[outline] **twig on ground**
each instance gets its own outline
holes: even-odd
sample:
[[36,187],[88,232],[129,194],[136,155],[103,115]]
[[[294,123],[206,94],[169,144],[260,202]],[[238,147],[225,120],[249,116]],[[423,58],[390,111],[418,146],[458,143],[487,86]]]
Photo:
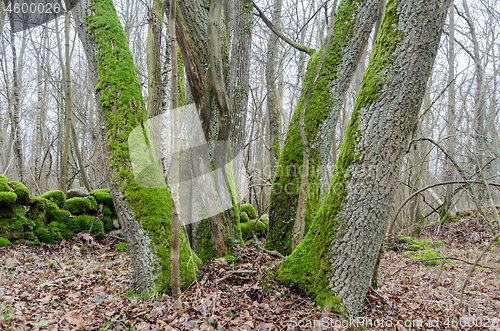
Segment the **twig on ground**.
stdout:
[[279,252],[275,250],[271,251],[266,249],[261,246],[257,238],[254,232],[253,234],[254,238],[254,242],[256,246],[258,249],[263,251],[272,256],[277,257],[283,259],[285,259],[285,256],[284,256]]
[[371,286],[369,287],[379,298],[387,303],[391,310],[393,310],[393,306],[391,302],[378,292]]

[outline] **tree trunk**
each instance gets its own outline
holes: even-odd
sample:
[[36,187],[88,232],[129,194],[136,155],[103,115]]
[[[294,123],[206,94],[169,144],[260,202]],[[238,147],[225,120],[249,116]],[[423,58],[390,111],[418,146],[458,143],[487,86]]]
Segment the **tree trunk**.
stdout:
[[[320,201],[319,160],[321,154],[331,152],[331,138],[335,129],[337,118],[354,73],[358,62],[366,45],[378,12],[380,0],[342,0],[338,7],[334,25],[333,38],[317,81],[309,99],[305,113],[304,125],[306,129],[305,134],[311,147],[309,161],[309,184],[306,219],[306,230],[319,206]],[[270,213],[270,227],[266,245],[270,249],[276,249],[287,256],[291,251],[291,239],[293,223],[297,210],[301,179],[300,176],[303,165],[303,156],[299,124],[303,100],[321,55],[321,50],[311,56],[302,93],[294,113],[274,178],[271,196]],[[321,140],[324,135],[329,135],[329,143],[323,147],[326,140]]]
[[[233,177],[226,172],[226,164],[229,151],[227,142],[231,127],[231,108],[226,91],[230,69],[226,43],[225,29],[221,24],[221,18],[222,5],[221,0],[215,0],[210,3],[210,8],[207,8],[206,3],[200,0],[179,1],[178,6],[180,11],[176,20],[176,32],[186,71],[186,75],[197,110],[205,138],[208,143],[209,151],[206,156],[197,155],[205,159],[199,161],[206,165],[204,169],[222,169],[214,173],[212,185],[216,188],[213,193],[214,199],[222,201],[229,197],[225,196],[227,188],[233,206],[231,211],[213,216],[203,221],[197,229],[198,243],[198,252],[203,260],[231,254],[233,241],[239,237],[239,211],[231,183]],[[219,140],[223,143],[214,143]]]
[[[271,175],[274,176],[278,162],[280,151],[279,126],[280,122],[280,110],[278,106],[277,89],[276,83],[278,77],[276,68],[277,66],[279,50],[279,41],[278,37],[275,33],[269,32],[270,36],[269,37],[265,72],[267,96],[266,97],[267,103],[266,110],[269,126],[268,124],[270,147],[270,159]],[[281,15],[283,0],[274,0],[272,15],[271,17],[273,25],[279,30],[281,30]]]
[[310,230],[299,246],[279,267],[279,277],[282,282],[296,285],[314,295],[317,302],[353,316],[359,314],[372,277],[380,247],[386,231],[402,158],[407,148],[408,139],[414,127],[437,51],[442,30],[451,0],[430,0],[416,4],[413,0],[389,0],[381,27],[353,112],[335,169],[329,191],[325,198]]
[[[69,39],[69,15],[70,11],[66,11],[65,18],[65,62],[66,68],[62,71],[64,76],[65,106],[65,124],[64,147],[61,161],[59,189],[64,192],[66,192],[67,186],[67,167],[70,148],[70,141],[72,121],[72,109],[71,86],[71,73],[70,62]],[[63,66],[62,58],[61,60],[61,66]],[[67,0],[65,4],[69,4]]]
[[146,53],[147,53],[148,85],[148,113],[150,118],[159,115],[162,111],[162,106],[164,89],[163,87],[161,73],[161,41],[163,21],[163,15],[162,0],[152,0],[151,9],[149,13],[149,22]]
[[[148,118],[131,53],[128,46],[128,42],[111,0],[89,0],[80,2],[74,9],[76,27],[88,59],[96,92],[97,107],[104,123],[102,134],[105,142],[105,158],[109,166],[110,187],[114,203],[129,250],[132,264],[140,291],[144,294],[171,290],[171,197],[165,184],[162,188],[145,188],[138,185],[134,176],[129,151],[145,147],[128,137],[133,129],[144,124]],[[196,278],[197,266],[200,262],[190,249],[189,245],[182,230],[180,236],[180,255],[179,259],[181,288],[187,288]],[[160,168],[154,168],[145,170],[144,176],[157,183],[164,183]]]
[[[447,124],[447,130],[446,151],[454,160],[455,154],[455,137],[456,133],[455,120],[455,53],[454,44],[455,46],[454,34],[455,27],[454,18],[454,7],[451,5],[449,15],[449,28],[448,61],[448,105],[446,118]],[[445,216],[447,219],[451,207],[453,204],[453,185],[451,184],[445,187]],[[455,170],[451,161],[446,157],[445,166],[445,172],[444,181],[453,181]]]
[[[16,160],[19,181],[24,182],[24,163],[22,147],[21,132],[19,115],[20,117],[20,95],[19,97],[20,90],[22,70],[20,70],[20,64],[17,57],[17,50],[15,42],[15,36],[12,30],[14,26],[14,19],[11,15],[10,22],[11,20],[11,40],[13,80],[13,106],[12,131],[14,134],[14,153]],[[22,49],[20,59],[22,58]]]
[[246,120],[248,107],[248,96],[250,89],[249,78],[252,37],[253,20],[252,15],[253,7],[245,0],[239,0],[235,2],[235,14],[234,33],[231,56],[231,68],[233,68],[230,86],[230,100],[232,100],[231,129],[232,154],[235,155],[242,150],[245,144],[246,130]]

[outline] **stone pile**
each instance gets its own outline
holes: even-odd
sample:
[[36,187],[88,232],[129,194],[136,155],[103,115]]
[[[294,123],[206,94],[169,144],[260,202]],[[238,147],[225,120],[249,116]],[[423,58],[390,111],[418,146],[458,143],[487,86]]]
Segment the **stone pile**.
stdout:
[[69,239],[75,234],[82,231],[88,231],[98,240],[104,239],[106,232],[119,228],[119,224],[110,191],[105,189],[94,190],[84,197],[74,197],[67,199],[62,191],[57,190],[46,192],[39,197],[30,195],[29,191],[24,184],[14,181],[9,182],[5,176],[0,175],[0,247],[16,242],[33,245],[37,245],[41,243],[54,243],[64,238]]

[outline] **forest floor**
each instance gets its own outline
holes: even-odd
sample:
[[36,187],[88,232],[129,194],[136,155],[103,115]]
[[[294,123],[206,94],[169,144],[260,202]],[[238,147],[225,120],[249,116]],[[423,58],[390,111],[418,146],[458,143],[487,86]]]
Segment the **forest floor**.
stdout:
[[134,279],[127,254],[116,250],[114,245],[121,242],[115,237],[84,245],[78,238],[55,245],[43,245],[39,247],[11,246],[0,248],[0,330],[312,330],[314,323],[323,325],[323,330],[500,330],[500,245],[495,245],[482,259],[481,264],[491,266],[498,270],[477,266],[465,290],[462,310],[457,310],[463,283],[472,265],[456,260],[430,260],[422,255],[419,261],[411,258],[415,254],[429,254],[474,261],[490,239],[492,230],[475,215],[445,225],[437,234],[435,228],[424,229],[417,240],[425,243],[425,250],[408,253],[406,245],[396,240],[387,242],[387,246],[400,251],[385,249],[380,264],[379,282],[376,291],[368,290],[363,312],[357,320],[350,320],[340,315],[323,313],[306,294],[280,286],[273,278],[273,271],[282,261],[250,244],[237,251],[234,264],[220,258],[201,267],[199,281],[183,293],[185,313],[179,317],[173,311],[171,298],[165,295],[144,300],[134,293]]

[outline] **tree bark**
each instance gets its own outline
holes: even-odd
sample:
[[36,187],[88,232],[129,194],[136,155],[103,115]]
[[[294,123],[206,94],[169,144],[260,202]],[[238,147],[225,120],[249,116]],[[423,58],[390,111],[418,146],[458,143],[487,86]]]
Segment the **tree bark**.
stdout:
[[161,114],[162,110],[163,95],[164,91],[161,74],[161,41],[163,21],[163,15],[162,0],[152,0],[151,7],[149,13],[149,22],[147,42],[147,58],[148,80],[148,113],[150,118]]
[[[270,147],[270,158],[271,176],[274,176],[278,162],[280,151],[279,127],[280,121],[280,110],[278,106],[278,101],[276,83],[278,77],[277,68],[277,64],[280,44],[278,37],[275,33],[269,32],[270,36],[269,37],[265,72],[266,84],[266,90],[267,94],[266,98],[267,102],[266,109],[268,124]],[[283,0],[274,0],[272,16],[271,17],[273,26],[274,25],[279,31],[281,27],[281,15]]]
[[[111,0],[83,0],[74,9],[76,27],[88,59],[96,94],[97,107],[104,123],[102,134],[105,145],[105,159],[109,166],[110,187],[114,203],[129,250],[132,264],[140,292],[144,294],[171,290],[171,197],[167,188],[145,188],[138,185],[134,176],[129,151],[145,147],[128,138],[134,128],[143,126],[148,118],[131,53],[128,46],[128,42]],[[180,288],[187,288],[196,278],[197,266],[201,261],[193,254],[182,230],[180,232],[180,255],[179,259],[180,277]],[[145,169],[144,177],[156,183],[165,183],[159,167]]]
[[360,312],[366,292],[370,284],[378,255],[388,224],[395,184],[398,178],[402,158],[407,149],[408,141],[416,121],[437,51],[442,30],[451,0],[432,0],[416,3],[412,0],[389,0],[381,27],[353,112],[335,169],[329,191],[325,198],[310,230],[299,246],[279,267],[279,277],[282,282],[296,285],[314,295],[317,302],[354,316]]
[[[72,109],[71,86],[71,73],[70,62],[69,39],[69,15],[70,11],[66,11],[65,18],[65,64],[66,68],[62,71],[64,75],[64,82],[65,86],[64,90],[65,94],[65,124],[64,147],[60,167],[60,176],[59,189],[64,192],[66,192],[67,186],[67,166],[70,149],[70,143],[72,120]],[[61,66],[63,65],[62,58],[61,60]],[[65,4],[69,4],[67,0]]]
[[[446,118],[447,124],[447,133],[446,150],[450,157],[454,159],[455,153],[455,137],[456,133],[455,120],[455,52],[454,44],[455,46],[454,33],[455,28],[454,17],[454,7],[450,5],[449,18],[448,68],[448,105]],[[445,217],[447,218],[451,207],[453,204],[453,184],[445,186]],[[446,158],[445,165],[445,172],[444,181],[453,181],[454,167],[449,158]]]
[[[305,134],[311,147],[309,161],[309,183],[306,220],[306,231],[320,204],[320,156],[331,152],[331,142],[339,112],[360,58],[368,40],[378,13],[380,0],[342,0],[338,7],[334,24],[333,39],[328,51],[317,81],[309,99],[305,112],[304,125],[306,129]],[[311,58],[309,62],[306,77],[301,96],[295,110],[274,177],[270,205],[270,227],[266,245],[267,249],[275,249],[286,255],[291,253],[291,237],[293,229],[293,220],[296,216],[301,181],[300,176],[303,165],[303,156],[299,125],[302,106],[305,96],[322,52],[318,51]],[[324,135],[329,135],[329,144],[324,139]]]

